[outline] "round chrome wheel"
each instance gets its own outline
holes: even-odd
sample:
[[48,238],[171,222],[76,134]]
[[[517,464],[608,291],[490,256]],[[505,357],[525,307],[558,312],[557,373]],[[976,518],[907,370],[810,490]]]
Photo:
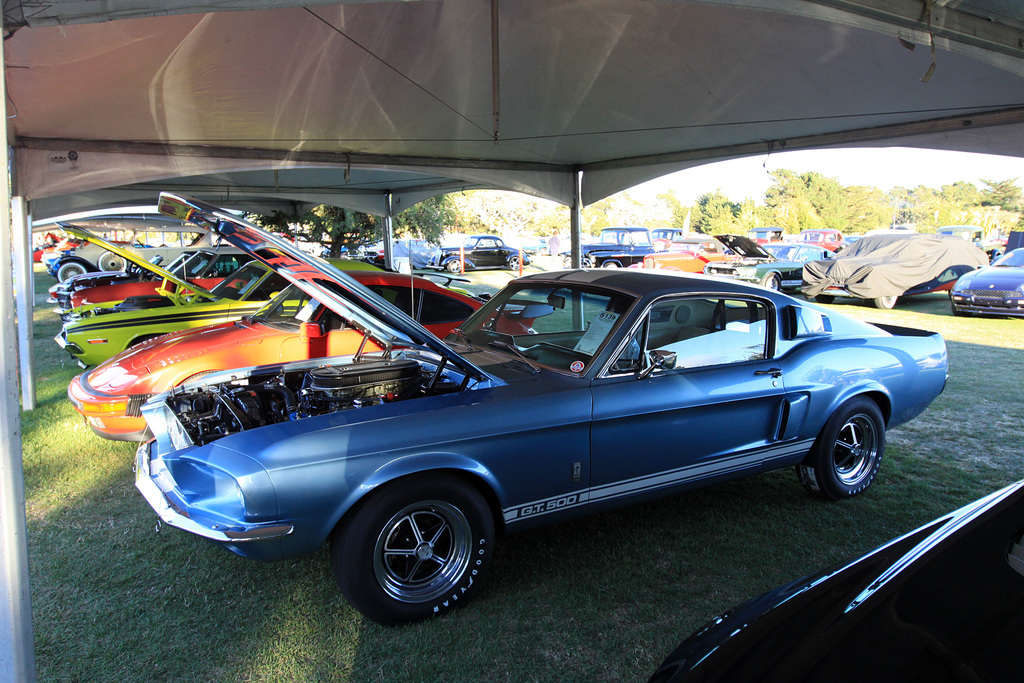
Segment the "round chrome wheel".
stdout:
[[837,478],[844,486],[855,487],[871,472],[878,455],[878,440],[874,422],[866,414],[858,414],[849,418],[840,429],[833,450],[833,467]]
[[375,577],[383,591],[398,601],[416,603],[434,599],[448,592],[468,567],[470,558],[471,530],[466,517],[456,507],[441,501],[424,501],[408,506],[396,514],[386,523],[377,540],[373,553]]

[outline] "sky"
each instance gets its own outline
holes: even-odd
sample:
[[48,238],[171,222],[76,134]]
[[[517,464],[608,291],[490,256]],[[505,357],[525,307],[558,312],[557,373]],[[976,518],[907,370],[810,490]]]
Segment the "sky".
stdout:
[[642,200],[651,199],[668,189],[673,189],[684,205],[692,204],[701,195],[719,190],[734,203],[751,197],[758,203],[763,203],[764,192],[773,184],[768,171],[785,169],[800,173],[814,171],[835,179],[843,186],[873,186],[886,191],[898,186],[912,188],[921,185],[937,189],[957,181],[968,181],[983,189],[982,180],[1001,181],[1016,178],[1019,186],[1024,180],[1024,159],[982,154],[906,148],[881,148],[877,149],[815,150],[776,153],[710,164],[668,175],[627,190],[629,196]]

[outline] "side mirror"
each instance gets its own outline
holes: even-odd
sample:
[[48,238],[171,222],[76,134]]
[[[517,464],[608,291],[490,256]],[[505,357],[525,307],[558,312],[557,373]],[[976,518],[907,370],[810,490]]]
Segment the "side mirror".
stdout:
[[677,356],[676,352],[660,349],[648,350],[648,362],[647,367],[638,374],[638,379],[645,379],[653,373],[657,369],[668,370],[676,368]]
[[313,339],[324,337],[324,331],[319,322],[305,322],[300,324],[299,335],[299,341],[305,343]]

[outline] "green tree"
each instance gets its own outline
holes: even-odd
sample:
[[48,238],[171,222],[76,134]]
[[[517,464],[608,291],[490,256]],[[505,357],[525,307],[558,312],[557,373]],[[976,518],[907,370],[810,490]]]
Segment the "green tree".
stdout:
[[442,195],[424,200],[395,215],[394,220],[394,236],[420,238],[432,243],[439,243],[446,230],[456,223],[456,212],[454,204],[449,195]]
[[1017,184],[1017,178],[1000,181],[981,180],[987,187],[981,191],[981,206],[997,206],[1006,211],[1020,212],[1023,208],[1021,188]]
[[365,242],[371,242],[381,239],[382,231],[379,218],[351,210],[327,205],[320,205],[302,214],[288,214],[277,211],[269,215],[259,214],[250,214],[247,218],[252,222],[268,230],[282,234],[289,238],[294,238],[323,245],[328,249],[329,256],[336,257],[340,254],[342,246],[352,249]]
[[696,202],[691,219],[691,226],[694,230],[707,234],[724,234],[738,232],[738,218],[741,213],[741,206],[729,200],[719,189],[712,193],[707,193],[699,197]]
[[808,229],[831,228],[841,230],[846,230],[849,211],[846,190],[834,179],[815,172],[799,174],[781,168],[770,173],[775,183],[766,191],[765,200],[772,213],[772,222],[785,228],[787,232],[797,232]]
[[846,188],[847,200],[846,228],[843,233],[856,234],[862,234],[870,230],[881,229],[888,227],[892,213],[885,200],[885,195],[879,188],[862,186],[852,186]]

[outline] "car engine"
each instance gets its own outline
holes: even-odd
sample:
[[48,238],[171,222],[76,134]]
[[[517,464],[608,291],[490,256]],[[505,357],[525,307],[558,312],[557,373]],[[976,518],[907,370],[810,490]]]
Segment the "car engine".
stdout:
[[202,445],[233,433],[272,424],[345,410],[403,400],[414,397],[459,391],[461,384],[444,376],[442,367],[436,370],[414,359],[399,358],[370,360],[340,365],[326,365],[290,371],[282,370],[274,374],[174,390],[165,400],[195,444]]

